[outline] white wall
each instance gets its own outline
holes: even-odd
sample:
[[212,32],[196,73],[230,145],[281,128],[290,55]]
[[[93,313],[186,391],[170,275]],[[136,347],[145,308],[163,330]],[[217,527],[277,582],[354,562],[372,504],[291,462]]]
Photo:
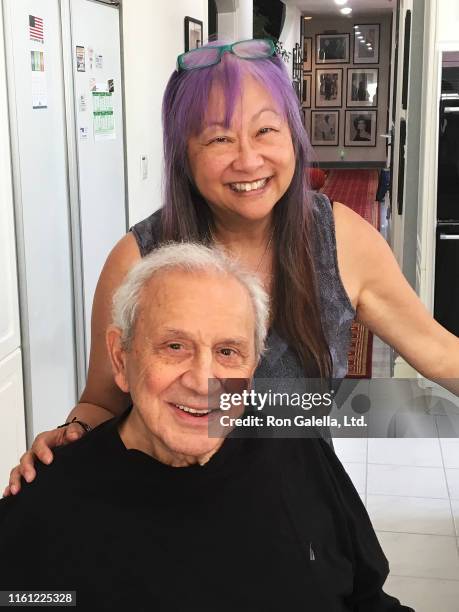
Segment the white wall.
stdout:
[[438,12],[437,43],[451,43],[457,46],[459,42],[459,3],[455,0],[437,0]]
[[234,41],[241,40],[247,40],[253,38],[253,0],[216,0],[217,13],[217,24],[218,38],[222,40]]
[[[204,22],[204,41],[207,37],[207,0],[133,0],[123,3],[122,15],[125,82],[126,140],[128,167],[129,223],[131,225],[144,218],[160,207],[161,202],[162,148],[161,121],[161,101],[166,84],[172,72],[175,68],[177,56],[184,51],[184,17],[189,16]],[[140,167],[140,159],[143,154],[148,155],[149,174],[146,180],[141,180]]]
[[285,50],[291,53],[288,64],[289,74],[292,75],[292,67],[293,55],[292,51],[296,43],[301,44],[301,12],[297,7],[287,3],[284,25],[280,34],[279,39],[283,44]]

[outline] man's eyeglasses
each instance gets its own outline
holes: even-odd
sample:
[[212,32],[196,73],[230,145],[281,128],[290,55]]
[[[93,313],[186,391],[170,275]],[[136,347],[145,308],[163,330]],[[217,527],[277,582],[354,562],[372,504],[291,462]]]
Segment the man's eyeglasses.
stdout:
[[177,59],[177,71],[189,70],[207,67],[217,64],[221,61],[222,56],[226,52],[232,53],[242,59],[261,59],[273,56],[276,52],[276,48],[274,42],[270,39],[254,39],[236,42],[232,44],[219,46],[207,46],[198,48],[179,55]]

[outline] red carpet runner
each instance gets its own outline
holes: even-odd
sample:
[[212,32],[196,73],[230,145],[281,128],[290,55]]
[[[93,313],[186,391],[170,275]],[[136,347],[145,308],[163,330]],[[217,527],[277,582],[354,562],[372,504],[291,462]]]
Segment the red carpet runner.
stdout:
[[[378,174],[376,170],[331,170],[321,191],[331,199],[345,204],[358,213],[370,223],[379,230],[379,203],[375,201],[375,197],[378,183]],[[372,358],[373,334],[359,322],[353,321],[351,331],[352,336],[350,349],[348,355],[348,378],[372,378]]]

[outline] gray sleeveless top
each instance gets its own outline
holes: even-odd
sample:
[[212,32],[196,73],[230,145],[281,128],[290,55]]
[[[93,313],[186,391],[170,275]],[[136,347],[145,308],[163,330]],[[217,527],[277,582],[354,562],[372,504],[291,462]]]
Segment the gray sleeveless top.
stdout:
[[[343,286],[338,269],[334,221],[332,206],[324,194],[315,194],[313,204],[315,224],[314,251],[323,326],[333,362],[333,377],[338,379],[346,376],[348,365],[348,353],[351,337],[351,323],[355,316],[355,311]],[[267,351],[260,362],[255,374],[255,378],[305,378],[304,372],[297,355],[275,331],[271,330],[267,339]],[[146,219],[133,226],[131,230],[136,239],[142,257],[152,251],[159,242],[159,232],[160,214],[158,210]]]

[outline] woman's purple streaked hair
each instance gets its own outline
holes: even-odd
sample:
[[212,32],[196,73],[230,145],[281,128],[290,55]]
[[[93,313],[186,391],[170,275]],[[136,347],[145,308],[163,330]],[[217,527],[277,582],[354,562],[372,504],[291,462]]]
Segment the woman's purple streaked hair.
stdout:
[[[297,352],[305,370],[305,375],[326,377],[331,374],[331,359],[321,322],[313,252],[314,220],[311,194],[306,169],[310,164],[312,153],[308,137],[302,123],[300,105],[283,60],[278,56],[253,60],[242,59],[230,53],[224,53],[220,62],[210,67],[174,72],[170,78],[164,95],[162,108],[164,159],[164,200],[162,212],[162,240],[211,242],[213,222],[211,210],[195,186],[188,164],[187,147],[189,138],[202,130],[209,112],[208,103],[212,87],[216,86],[222,89],[225,101],[225,126],[229,127],[238,101],[241,97],[245,77],[249,75],[265,87],[279,112],[286,120],[290,129],[296,160],[294,176],[288,189],[274,208],[274,282],[272,292],[273,326]],[[211,46],[220,44],[214,41]]]

